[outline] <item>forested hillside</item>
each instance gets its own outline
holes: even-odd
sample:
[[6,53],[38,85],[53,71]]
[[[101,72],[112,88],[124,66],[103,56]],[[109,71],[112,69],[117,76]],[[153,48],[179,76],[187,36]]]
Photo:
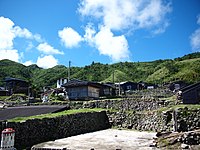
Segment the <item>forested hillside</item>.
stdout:
[[[197,52],[177,58],[173,60],[167,59],[169,60],[158,60],[150,62],[123,62],[112,64],[104,64],[92,62],[92,64],[88,66],[82,67],[71,67],[70,70],[71,78],[77,78],[75,79],[94,81],[113,82],[117,82],[128,81],[132,81],[136,82],[143,81],[154,83],[160,83],[178,80],[183,80],[189,83],[192,83],[200,81],[200,52]],[[48,69],[44,69],[40,68],[36,65],[31,65],[27,67],[19,63],[14,62],[9,60],[0,60],[0,86],[3,86],[3,81],[5,77],[9,77],[20,78],[25,80],[29,82],[34,88],[38,89],[44,86],[55,86],[57,78],[67,78],[68,68],[64,66],[60,65]]]

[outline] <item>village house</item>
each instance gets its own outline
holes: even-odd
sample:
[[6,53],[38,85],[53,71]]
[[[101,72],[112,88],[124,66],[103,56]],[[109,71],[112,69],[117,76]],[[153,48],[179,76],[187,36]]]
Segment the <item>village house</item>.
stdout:
[[138,84],[130,81],[126,81],[126,82],[115,83],[116,89],[116,95],[123,95],[128,91],[130,91],[137,90]]
[[8,91],[7,89],[6,91],[4,87],[0,87],[0,96],[5,96],[9,95]]
[[83,81],[74,79],[75,80],[70,80],[70,81],[62,85],[66,90],[68,95],[68,98],[72,100],[82,100],[97,99],[101,96],[100,95],[101,84],[96,82],[87,81]]
[[149,85],[145,82],[141,81],[139,82],[138,83],[137,88],[138,90],[142,90],[147,89],[147,85]]
[[29,83],[24,80],[16,78],[5,78],[4,82],[6,83],[5,88],[5,90],[8,90],[8,95],[16,94],[19,93],[28,95],[30,89],[29,88]]
[[169,89],[174,92],[176,92],[180,89],[189,85],[183,81],[175,81],[169,84]]
[[193,84],[185,87],[179,90],[177,94],[178,94],[178,99],[183,100],[181,101],[185,104],[199,104],[200,102],[200,82]]
[[115,90],[115,85],[112,83],[101,83],[100,96],[103,97],[111,97],[116,95]]

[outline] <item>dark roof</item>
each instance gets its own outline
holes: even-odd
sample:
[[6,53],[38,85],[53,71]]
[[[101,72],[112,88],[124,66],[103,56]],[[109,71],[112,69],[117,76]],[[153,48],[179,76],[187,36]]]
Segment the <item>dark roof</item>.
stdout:
[[15,81],[25,82],[27,81],[17,78],[6,77],[4,81],[6,82]]
[[89,81],[85,81],[79,80],[73,79],[75,80],[70,80],[70,81],[62,85],[62,87],[72,87],[85,86],[89,86],[90,85],[91,86],[100,88],[101,86],[101,84],[96,82]]
[[100,84],[104,87],[115,88],[115,85],[114,84],[106,83],[102,83]]
[[25,117],[37,115],[49,113],[53,113],[58,112],[65,110],[67,110],[68,107],[66,106],[44,105],[40,105],[42,106],[29,106],[13,107],[9,107],[2,110],[0,110],[0,121],[5,120],[11,119],[17,117]]
[[200,86],[200,82],[199,82],[192,84],[184,87],[179,90],[183,92],[188,90],[191,89],[192,89],[198,86]]
[[191,90],[200,86],[200,82],[194,84],[181,88],[180,91],[185,92],[187,92]]

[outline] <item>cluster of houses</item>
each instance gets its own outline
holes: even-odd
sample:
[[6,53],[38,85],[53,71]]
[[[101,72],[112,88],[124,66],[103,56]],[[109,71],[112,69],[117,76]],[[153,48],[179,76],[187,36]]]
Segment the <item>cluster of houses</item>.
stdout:
[[[151,88],[157,88],[157,86],[152,84],[149,84],[142,82],[137,83],[129,81],[125,82],[115,83],[102,83],[90,81],[84,81],[75,79],[71,80],[68,83],[66,79],[60,79],[62,80],[58,80],[57,82],[57,88],[64,88],[67,93],[69,99],[74,99],[72,100],[81,99],[99,99],[99,97],[108,97],[126,95],[129,91],[139,90]],[[65,82],[60,82],[60,81],[64,81]],[[58,83],[62,83],[60,84],[58,84]]]
[[[158,87],[157,85],[145,83],[146,82],[140,82],[138,83],[129,81],[125,82],[115,83],[102,83],[90,81],[85,81],[74,79],[69,81],[66,79],[62,78],[57,80],[57,88],[53,88],[55,89],[49,87],[44,89],[41,95],[41,99],[45,102],[48,101],[48,97],[50,94],[61,95],[70,100],[85,100],[98,99],[101,97],[109,97],[126,95],[128,93],[132,91],[138,90],[149,89],[154,89]],[[184,102],[182,103],[191,104],[199,104],[200,100],[200,82],[188,86],[188,85],[181,81],[177,81],[179,82],[174,82],[170,84],[168,86],[170,90],[176,92],[178,95],[178,99],[182,100]],[[25,81],[20,79],[14,78],[6,78],[5,81],[6,85],[5,88],[0,88],[0,96],[3,95],[11,95],[14,93],[23,93],[27,95],[29,94],[30,90],[28,82]]]
[[16,78],[12,78],[8,77],[9,78],[5,78],[4,83],[5,81],[5,87],[0,87],[0,96],[7,96],[11,95],[15,93],[22,93],[28,95],[30,89],[29,88],[29,83],[27,81],[20,79]]

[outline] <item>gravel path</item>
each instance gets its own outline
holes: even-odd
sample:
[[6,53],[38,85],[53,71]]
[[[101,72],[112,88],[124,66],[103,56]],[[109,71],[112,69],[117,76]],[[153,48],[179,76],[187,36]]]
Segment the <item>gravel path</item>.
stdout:
[[104,130],[91,133],[84,134],[70,137],[53,141],[43,143],[33,146],[36,148],[58,148],[60,149],[65,148],[68,150],[119,150],[151,150],[152,148],[148,146],[151,144],[156,133],[148,132],[143,132],[135,131],[125,130],[107,129],[109,130]]

